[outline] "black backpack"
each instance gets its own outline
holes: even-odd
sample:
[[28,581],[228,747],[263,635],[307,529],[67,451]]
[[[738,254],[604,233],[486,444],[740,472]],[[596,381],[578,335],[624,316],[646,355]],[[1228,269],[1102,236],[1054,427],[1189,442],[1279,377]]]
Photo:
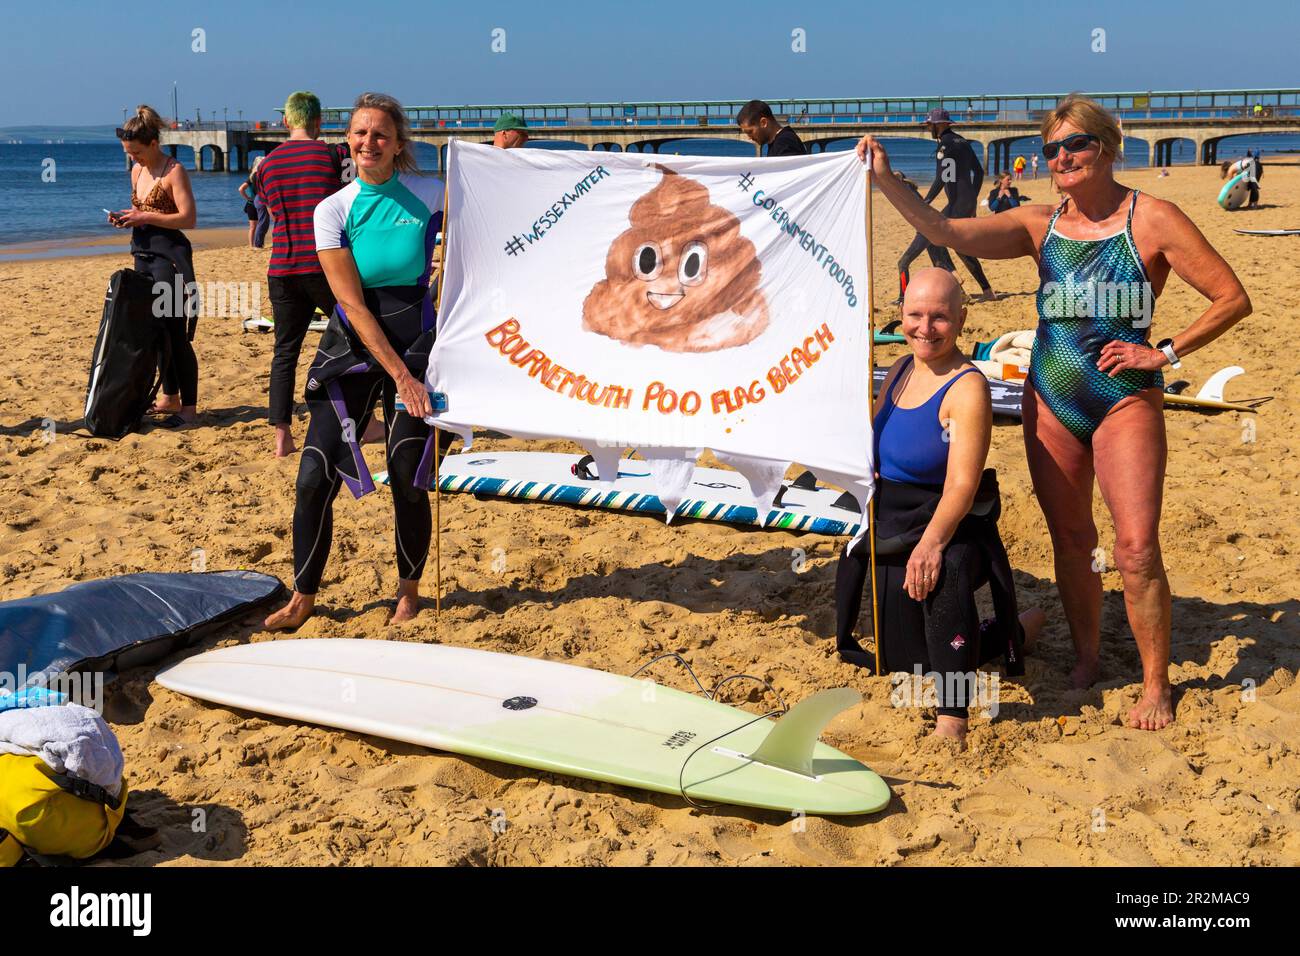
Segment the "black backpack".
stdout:
[[356,176],[356,170],[350,156],[350,150],[346,142],[328,144],[332,166],[341,186],[347,186]]
[[85,408],[85,424],[93,436],[119,439],[138,427],[161,386],[161,371],[169,358],[169,348],[163,319],[153,314],[153,278],[133,269],[121,269],[110,278],[100,325],[91,361],[89,382]]

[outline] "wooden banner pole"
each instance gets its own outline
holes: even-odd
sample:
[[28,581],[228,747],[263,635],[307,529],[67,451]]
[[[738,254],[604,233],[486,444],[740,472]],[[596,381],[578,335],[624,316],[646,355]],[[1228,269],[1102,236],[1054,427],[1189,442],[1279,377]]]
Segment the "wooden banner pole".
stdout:
[[[441,567],[440,467],[442,454],[440,430],[435,426],[433,430],[435,513],[434,517],[435,541],[435,617],[440,619],[442,590]],[[440,318],[445,280],[449,231],[449,185],[450,179],[448,168],[444,168],[444,199],[441,248],[442,254],[438,272],[438,290],[436,308],[436,313]],[[444,166],[449,167],[451,156],[451,140],[447,147],[447,162]]]
[[[867,153],[865,225],[868,248],[867,252],[869,339],[868,381],[869,385],[869,420],[874,428],[874,402],[870,397],[874,391],[874,298],[875,294],[874,263],[871,164],[871,154]],[[872,605],[873,639],[875,659],[875,674],[881,676],[881,639],[880,635],[875,544],[876,540],[875,518],[876,510],[876,489],[874,480],[868,512],[868,533],[870,553],[870,578]]]

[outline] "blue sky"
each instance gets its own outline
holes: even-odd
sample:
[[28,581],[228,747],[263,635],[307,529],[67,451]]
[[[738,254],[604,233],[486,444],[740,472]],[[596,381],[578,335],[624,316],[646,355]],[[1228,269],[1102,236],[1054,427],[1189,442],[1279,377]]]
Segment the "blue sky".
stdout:
[[[282,6],[272,0],[133,4],[59,0],[7,4],[0,41],[0,124],[103,124],[121,121],[122,109],[146,101],[169,113],[173,79],[179,84],[182,117],[228,108],[230,118],[268,118],[292,89],[312,88],[327,105],[346,105],[364,88],[390,92],[409,105],[472,103],[811,97],[1296,86],[1300,7],[1296,0],[1261,0],[1240,4],[1138,0],[1074,2],[832,2],[614,0],[443,3],[432,0],[385,0],[372,4],[323,0]],[[191,52],[191,30],[206,30],[207,53]],[[791,32],[805,30],[807,52],[791,52]],[[1106,52],[1092,53],[1092,31],[1105,29]],[[492,30],[505,30],[505,53],[492,53]]]

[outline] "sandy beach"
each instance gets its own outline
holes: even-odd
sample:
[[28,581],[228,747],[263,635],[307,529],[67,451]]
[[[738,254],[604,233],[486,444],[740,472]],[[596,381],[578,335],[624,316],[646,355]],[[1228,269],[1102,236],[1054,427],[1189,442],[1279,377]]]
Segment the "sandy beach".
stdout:
[[[1218,168],[1176,167],[1167,179],[1148,169],[1119,173],[1119,180],[1180,204],[1237,272],[1254,301],[1254,315],[1170,373],[1199,385],[1214,371],[1236,363],[1247,371],[1228,386],[1228,399],[1275,396],[1254,415],[1166,411],[1170,450],[1162,542],[1172,588],[1176,724],[1160,733],[1126,729],[1121,719],[1138,697],[1140,670],[1116,571],[1106,571],[1101,683],[1083,692],[1068,689],[1072,650],[1055,589],[1048,533],[1031,491],[1019,425],[997,425],[989,462],[1000,473],[1004,535],[1023,606],[1042,606],[1049,622],[1024,679],[1004,682],[997,719],[975,716],[967,753],[931,740],[925,712],[891,706],[889,679],[866,677],[834,655],[834,569],[840,541],[699,522],[668,526],[655,518],[448,496],[441,501],[443,612],[434,617],[432,567],[426,575],[427,607],[412,624],[385,627],[397,583],[387,490],[335,506],[335,542],[316,617],[295,635],[436,642],[559,660],[626,674],[657,653],[680,651],[708,685],[735,671],[765,676],[791,702],[836,685],[860,689],[865,703],[835,719],[823,739],[873,767],[894,789],[886,812],[854,819],[799,819],[729,807],[699,812],[678,799],[214,707],[159,687],[154,666],[119,674],[105,712],[124,746],[135,817],[160,831],[160,847],[120,862],[129,865],[487,864],[1178,865],[1300,864],[1300,597],[1300,437],[1300,395],[1293,339],[1300,285],[1300,238],[1243,238],[1232,229],[1300,228],[1300,166],[1269,165],[1258,210],[1228,214],[1217,206]],[[0,263],[0,318],[8,371],[0,386],[0,600],[54,591],[73,582],[136,571],[190,571],[198,548],[209,569],[248,568],[292,579],[290,530],[297,458],[274,460],[265,416],[272,337],[242,332],[237,318],[200,321],[200,427],[179,432],[155,428],[117,442],[77,434],[106,280],[129,256],[98,255]],[[984,262],[1002,301],[971,306],[964,345],[1035,325],[1032,262]],[[199,282],[264,282],[268,250],[247,249],[238,229],[219,241],[195,233]],[[896,316],[894,264],[912,233],[878,194],[874,200],[877,326]],[[1153,339],[1177,333],[1204,308],[1199,294],[1173,275],[1156,309]],[[205,640],[198,649],[270,638],[257,616]],[[565,441],[528,443],[484,435],[475,447],[581,451]],[[1054,201],[1047,179],[1018,183],[1034,202]],[[1114,538],[1099,496],[1094,507],[1107,554]],[[761,696],[745,687],[729,701],[757,713]],[[657,678],[685,690],[690,678],[663,667]],[[876,364],[890,364],[904,346],[878,347]],[[300,364],[299,394],[316,339],[310,336]],[[372,467],[383,468],[381,448],[367,446]],[[302,405],[294,435],[301,444],[307,419]],[[792,569],[798,548],[808,557],[802,574]],[[207,830],[190,826],[201,807]]]

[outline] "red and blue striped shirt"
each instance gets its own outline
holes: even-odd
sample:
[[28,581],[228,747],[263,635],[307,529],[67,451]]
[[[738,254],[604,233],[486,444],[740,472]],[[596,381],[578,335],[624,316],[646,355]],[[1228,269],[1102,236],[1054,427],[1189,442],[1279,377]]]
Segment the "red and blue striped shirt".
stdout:
[[340,188],[339,172],[333,156],[334,147],[317,140],[287,140],[270,152],[259,167],[257,188],[273,217],[272,249],[267,276],[281,276],[317,273],[322,271],[316,252],[313,216],[317,205]]

